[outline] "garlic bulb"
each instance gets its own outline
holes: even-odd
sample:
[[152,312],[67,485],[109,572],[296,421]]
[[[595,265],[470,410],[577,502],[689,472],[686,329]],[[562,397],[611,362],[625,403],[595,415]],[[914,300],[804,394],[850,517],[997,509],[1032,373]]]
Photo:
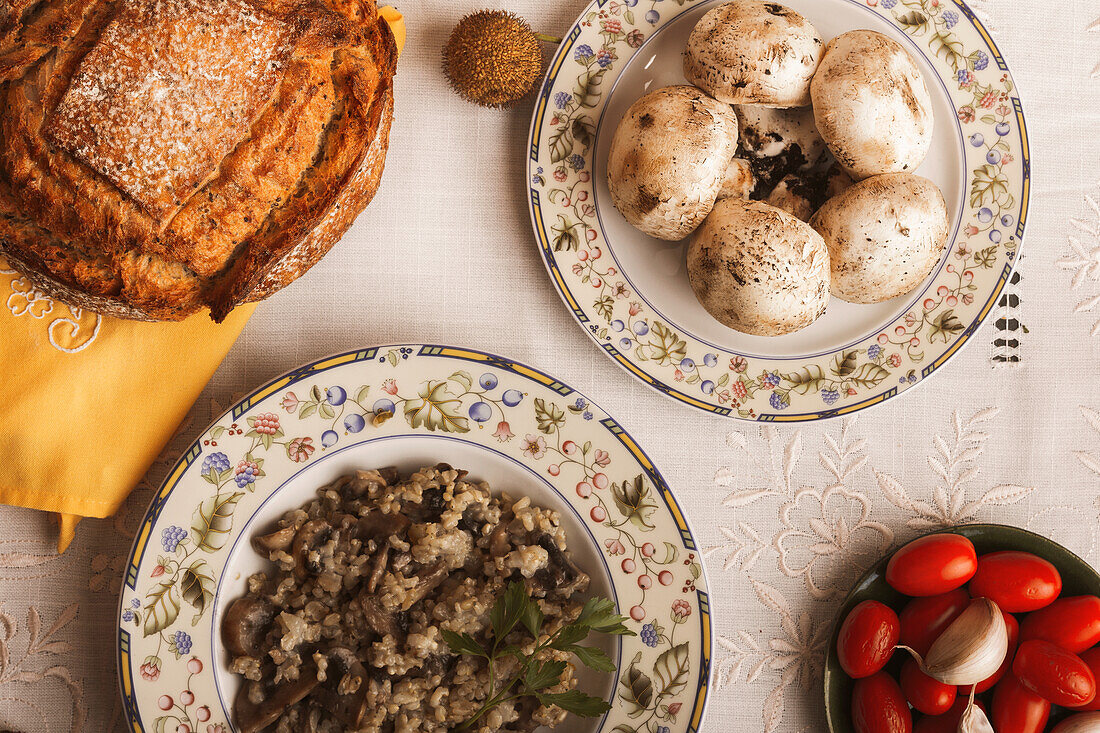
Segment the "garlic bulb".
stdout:
[[985,597],[973,601],[956,620],[951,623],[933,643],[923,661],[922,670],[928,675],[945,684],[966,686],[980,683],[995,673],[1003,662],[1008,651],[1008,633],[1004,618],[997,604]]
[[1075,714],[1064,720],[1053,729],[1052,733],[1096,733],[1100,732],[1100,711]]

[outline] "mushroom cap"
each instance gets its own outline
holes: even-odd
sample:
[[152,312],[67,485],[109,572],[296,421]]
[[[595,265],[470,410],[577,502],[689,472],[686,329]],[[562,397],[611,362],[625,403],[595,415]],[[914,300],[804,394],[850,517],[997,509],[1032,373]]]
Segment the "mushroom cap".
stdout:
[[793,174],[789,174],[780,181],[764,201],[768,204],[791,214],[802,221],[808,221],[814,212],[814,205],[811,192],[806,190],[806,184],[804,180]]
[[932,101],[920,70],[912,58],[900,44],[884,35],[870,30],[853,30],[837,36],[829,43],[811,86],[814,112],[818,130],[836,159],[855,180],[895,172],[912,172],[922,163],[930,147],[934,128]]
[[826,146],[817,129],[812,107],[772,108],[754,105],[742,105],[737,107],[739,123],[739,138],[743,156],[751,158],[786,158],[790,164],[806,169],[814,165],[826,151]]
[[716,7],[703,16],[690,34],[684,56],[684,73],[687,79],[717,99],[732,104],[750,104],[774,107],[802,107],[810,104],[810,81],[821,59],[823,43],[816,29],[800,14],[780,4],[758,0],[736,0]]
[[757,180],[753,172],[751,163],[747,159],[734,157],[730,162],[725,172],[718,196],[719,199],[728,197],[745,198],[750,198],[756,187]]
[[695,230],[711,210],[722,186],[726,169],[737,148],[737,118],[732,108],[709,97],[695,87],[681,85],[659,89],[642,96],[629,108],[614,134],[607,164],[608,181],[613,203],[631,225],[652,236],[667,240],[680,240]]
[[812,215],[828,200],[852,185],[851,178],[834,162],[826,168],[821,166],[807,171],[800,171],[786,175],[763,200],[767,203],[791,214],[803,221],[809,222]]
[[763,199],[789,174],[801,175],[809,172],[827,159],[832,160],[822,139],[816,129],[812,108],[770,108],[743,104],[737,108],[739,123],[739,154],[749,161],[754,175],[754,188],[751,198]]
[[772,336],[793,332],[810,324],[825,311],[829,297],[829,256],[824,241],[810,226],[786,212],[761,202],[729,198],[720,200],[709,217],[692,238],[687,255],[689,281],[699,301],[710,314],[726,326],[750,334]]
[[811,226],[820,233],[828,248],[831,265],[831,292],[842,300],[858,303],[880,302],[912,291],[922,282],[940,259],[948,234],[948,215],[943,195],[935,184],[922,177],[906,173],[893,173],[862,180],[826,202],[810,220]]

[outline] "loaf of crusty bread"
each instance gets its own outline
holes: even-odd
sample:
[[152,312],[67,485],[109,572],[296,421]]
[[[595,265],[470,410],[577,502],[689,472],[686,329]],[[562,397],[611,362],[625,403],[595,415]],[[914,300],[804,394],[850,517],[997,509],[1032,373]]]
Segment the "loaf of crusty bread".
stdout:
[[331,248],[377,191],[384,164],[393,105],[392,82],[397,54],[394,37],[369,0],[0,0],[0,252],[46,293],[74,305],[117,316],[151,320],[178,320],[207,306],[216,321],[242,302],[264,298],[299,277]]

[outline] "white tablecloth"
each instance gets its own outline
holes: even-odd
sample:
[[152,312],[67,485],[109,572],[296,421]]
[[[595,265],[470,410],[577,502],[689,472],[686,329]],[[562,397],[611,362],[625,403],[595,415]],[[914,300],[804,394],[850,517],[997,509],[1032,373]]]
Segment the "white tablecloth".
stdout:
[[[506,355],[551,373],[595,399],[632,432],[673,486],[705,549],[717,635],[707,731],[822,731],[820,680],[823,646],[840,596],[867,565],[887,548],[930,526],[985,520],[1018,524],[1048,535],[1100,564],[1100,364],[1100,1],[1068,0],[1057,3],[992,0],[974,3],[999,42],[1019,84],[1030,129],[1034,173],[1031,209],[1018,282],[1001,309],[969,346],[924,387],[852,419],[780,428],[719,419],[670,402],[637,382],[606,358],[577,326],[550,284],[532,239],[523,184],[530,102],[508,112],[476,109],[450,93],[439,71],[439,52],[453,23],[474,6],[452,0],[403,3],[411,32],[396,84],[397,107],[387,168],[379,196],[325,261],[260,307],[174,442],[116,519],[84,522],[66,555],[54,554],[54,533],[43,514],[0,507],[0,728],[21,731],[111,731],[124,729],[114,672],[114,616],[123,563],[138,519],[178,449],[238,395],[285,370],[330,352],[389,341],[454,343]],[[563,33],[582,8],[581,1],[513,0],[509,5],[544,33]]]

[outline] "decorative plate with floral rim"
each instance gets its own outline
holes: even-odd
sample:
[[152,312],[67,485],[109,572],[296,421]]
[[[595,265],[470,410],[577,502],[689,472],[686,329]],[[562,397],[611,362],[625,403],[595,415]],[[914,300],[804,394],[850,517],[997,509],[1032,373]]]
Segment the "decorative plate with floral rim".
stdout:
[[305,365],[257,389],[203,432],[169,474],[142,522],[127,566],[118,614],[118,661],[121,689],[132,731],[222,733],[234,730],[231,707],[240,679],[229,672],[218,629],[227,603],[244,592],[247,577],[266,565],[249,545],[249,538],[313,497],[320,486],[357,468],[396,466],[404,473],[443,462],[471,471],[471,477],[560,512],[574,560],[593,577],[590,592],[613,599],[637,636],[602,638],[605,649],[617,663],[618,672],[579,677],[588,694],[605,694],[613,707],[602,719],[569,718],[564,725],[570,732],[681,733],[700,730],[709,682],[712,638],[706,582],[694,537],[664,478],[621,426],[582,395],[546,374],[506,359],[472,350],[430,345],[395,345],[345,353]]
[[875,305],[855,305],[833,298],[825,315],[803,331],[775,338],[746,335],[720,325],[699,305],[686,278],[685,243],[661,242],[632,229],[612,205],[606,179],[606,162],[613,132],[629,106],[647,91],[684,82],[680,59],[688,35],[701,16],[724,0],[593,0],[553,57],[533,115],[528,158],[528,183],[533,227],[552,281],[579,323],[607,354],[642,381],[681,402],[717,414],[752,420],[806,421],[853,412],[887,400],[922,382],[967,342],[994,307],[1020,250],[1029,196],[1029,150],[1021,103],[1001,53],[970,9],[958,0],[783,0],[806,16],[826,40],[850,29],[871,28],[902,42],[920,66],[934,103],[936,122],[932,150],[917,172],[939,184],[949,210],[950,236],[943,258],[923,285],[912,293]]

